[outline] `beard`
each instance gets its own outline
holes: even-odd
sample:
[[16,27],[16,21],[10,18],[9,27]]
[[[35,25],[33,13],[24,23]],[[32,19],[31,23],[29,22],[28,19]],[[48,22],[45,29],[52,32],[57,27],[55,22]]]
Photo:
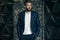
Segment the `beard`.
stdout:
[[26,7],[26,11],[31,11],[33,9],[27,9]]

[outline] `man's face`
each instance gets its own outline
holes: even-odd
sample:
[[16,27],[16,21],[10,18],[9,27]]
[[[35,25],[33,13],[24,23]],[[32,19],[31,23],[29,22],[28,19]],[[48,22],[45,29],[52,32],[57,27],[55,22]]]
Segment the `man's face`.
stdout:
[[30,3],[26,3],[26,7],[25,5],[27,11],[31,11],[32,7],[32,4]]

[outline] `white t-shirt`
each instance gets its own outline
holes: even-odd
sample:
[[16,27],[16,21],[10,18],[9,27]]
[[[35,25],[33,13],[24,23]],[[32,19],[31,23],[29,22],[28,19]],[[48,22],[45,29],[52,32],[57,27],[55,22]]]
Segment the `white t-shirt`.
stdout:
[[32,34],[31,29],[30,20],[31,22],[31,12],[25,12],[25,21],[24,19],[25,23],[23,35],[27,35]]

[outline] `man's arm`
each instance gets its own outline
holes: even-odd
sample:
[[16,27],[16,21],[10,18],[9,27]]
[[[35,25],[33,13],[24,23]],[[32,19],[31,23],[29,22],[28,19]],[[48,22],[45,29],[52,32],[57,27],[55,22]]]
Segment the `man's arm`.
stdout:
[[22,15],[18,14],[18,18],[17,27],[17,34],[19,38],[20,36],[20,32],[21,20],[21,16]]
[[36,26],[37,24],[36,29],[36,36],[38,36],[40,32],[40,26],[41,28],[39,17],[37,12],[36,15]]

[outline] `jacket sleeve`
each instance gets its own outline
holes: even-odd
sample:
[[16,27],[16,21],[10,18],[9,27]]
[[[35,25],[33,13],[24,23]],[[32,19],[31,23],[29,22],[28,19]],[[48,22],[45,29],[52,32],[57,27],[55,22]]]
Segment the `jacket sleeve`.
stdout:
[[41,28],[39,17],[37,12],[36,17],[36,35],[37,37],[40,33],[40,26]]
[[20,36],[20,32],[21,20],[21,16],[22,15],[18,14],[18,18],[17,27],[17,34],[19,38]]

